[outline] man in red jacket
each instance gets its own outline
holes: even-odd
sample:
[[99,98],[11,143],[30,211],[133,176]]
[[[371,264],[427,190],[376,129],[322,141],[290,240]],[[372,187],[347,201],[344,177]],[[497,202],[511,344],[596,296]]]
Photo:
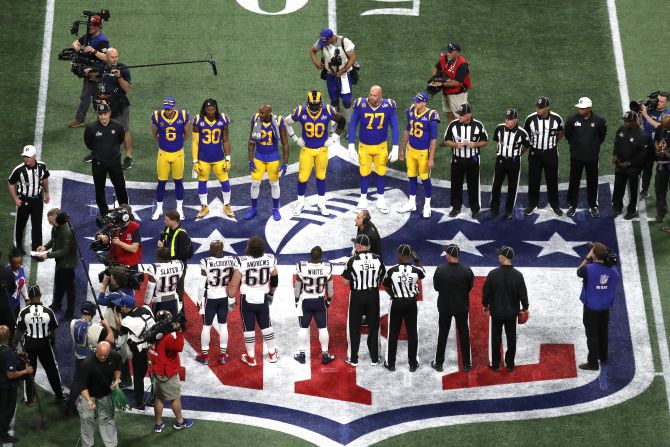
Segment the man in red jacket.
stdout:
[[[179,353],[183,351],[184,339],[180,322],[176,321],[172,323],[173,332],[166,334],[150,347],[149,354],[152,367],[152,378],[155,395],[154,409],[155,417],[154,431],[159,434],[165,426],[162,417],[164,405],[164,400],[172,400],[171,406],[176,418],[176,423],[172,426],[178,430],[191,427],[194,420],[184,418],[181,411],[181,386],[179,374],[181,367]],[[171,313],[163,309],[156,314],[157,324],[167,318],[172,319]]]

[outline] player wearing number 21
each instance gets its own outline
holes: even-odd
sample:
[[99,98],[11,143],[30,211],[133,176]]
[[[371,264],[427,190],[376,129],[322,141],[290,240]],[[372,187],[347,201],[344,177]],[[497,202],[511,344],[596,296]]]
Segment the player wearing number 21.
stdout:
[[[291,115],[285,118],[285,123],[288,136],[300,147],[298,184],[297,189],[298,198],[293,211],[293,216],[300,216],[305,205],[304,200],[308,180],[314,167],[315,169],[316,182],[318,197],[317,204],[320,212],[324,217],[330,214],[326,206],[325,196],[326,190],[326,174],[328,163],[328,147],[339,143],[339,135],[346,125],[346,119],[341,115],[330,105],[323,104],[321,92],[311,90],[307,95],[307,104],[296,106]],[[300,122],[302,129],[302,137],[298,138],[291,126],[295,122]],[[334,133],[328,138],[328,130],[331,120],[336,123],[337,127]]]
[[152,216],[152,220],[158,220],[163,211],[163,203],[167,181],[171,172],[175,186],[176,208],[181,217],[184,218],[183,205],[184,188],[183,183],[184,161],[184,142],[190,134],[190,117],[187,111],[176,108],[176,100],[172,97],[166,97],[163,101],[162,110],[154,111],[151,116],[152,129],[152,136],[158,143],[159,148],[157,158],[157,174],[156,209]]

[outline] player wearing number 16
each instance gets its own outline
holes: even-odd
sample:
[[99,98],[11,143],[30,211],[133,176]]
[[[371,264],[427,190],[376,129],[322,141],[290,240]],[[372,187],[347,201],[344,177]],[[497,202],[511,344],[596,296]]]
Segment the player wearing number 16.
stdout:
[[[384,197],[386,167],[387,161],[394,162],[398,160],[398,152],[399,130],[396,112],[396,104],[394,100],[382,98],[382,88],[376,85],[371,87],[368,98],[358,98],[354,101],[353,112],[348,133],[350,159],[360,164],[360,188],[361,196],[356,209],[360,210],[368,208],[367,194],[373,162],[376,175],[377,197],[376,207],[383,213],[387,214],[389,210]],[[389,123],[392,131],[392,149],[391,154],[388,153],[387,142]],[[359,123],[359,149],[356,153],[354,142],[357,127]]]
[[162,109],[153,112],[151,116],[152,130],[152,136],[158,143],[159,149],[157,159],[157,174],[156,209],[152,216],[152,220],[158,220],[163,211],[163,203],[167,181],[171,171],[175,186],[176,208],[181,217],[184,218],[183,207],[184,188],[183,183],[184,161],[184,142],[190,134],[190,117],[187,111],[180,109],[176,109],[176,100],[172,97],[166,97],[163,102]]

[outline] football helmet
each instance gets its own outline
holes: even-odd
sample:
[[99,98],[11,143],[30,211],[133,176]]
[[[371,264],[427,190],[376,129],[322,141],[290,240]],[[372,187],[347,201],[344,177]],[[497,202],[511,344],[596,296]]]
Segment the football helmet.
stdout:
[[307,104],[309,109],[312,113],[316,113],[321,109],[322,105],[322,94],[318,91],[311,91],[307,93]]

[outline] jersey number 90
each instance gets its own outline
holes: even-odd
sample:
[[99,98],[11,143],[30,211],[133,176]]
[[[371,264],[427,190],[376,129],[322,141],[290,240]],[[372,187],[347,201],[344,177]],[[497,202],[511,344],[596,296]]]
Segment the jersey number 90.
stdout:
[[324,136],[325,130],[325,123],[320,123],[304,122],[304,128],[305,136],[309,138],[320,138]]

